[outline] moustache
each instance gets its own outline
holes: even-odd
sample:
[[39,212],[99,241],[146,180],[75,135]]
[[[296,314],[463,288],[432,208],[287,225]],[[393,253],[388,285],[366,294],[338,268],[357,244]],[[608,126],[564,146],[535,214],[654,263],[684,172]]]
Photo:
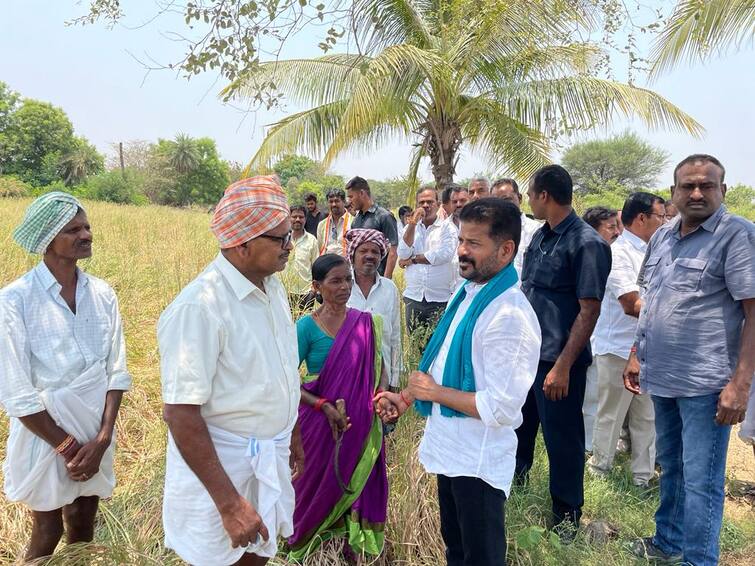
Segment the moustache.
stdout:
[[461,255],[458,257],[459,263],[463,262],[470,263],[473,267],[477,267],[475,261],[470,257],[465,255]]

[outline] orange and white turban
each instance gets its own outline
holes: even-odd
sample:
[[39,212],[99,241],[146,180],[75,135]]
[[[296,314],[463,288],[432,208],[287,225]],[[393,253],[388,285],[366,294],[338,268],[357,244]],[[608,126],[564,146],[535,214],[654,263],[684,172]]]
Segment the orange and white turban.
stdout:
[[257,176],[241,180],[229,186],[215,209],[211,225],[211,230],[217,239],[222,250],[238,246],[273,229],[289,217],[289,207],[285,193],[274,176]]

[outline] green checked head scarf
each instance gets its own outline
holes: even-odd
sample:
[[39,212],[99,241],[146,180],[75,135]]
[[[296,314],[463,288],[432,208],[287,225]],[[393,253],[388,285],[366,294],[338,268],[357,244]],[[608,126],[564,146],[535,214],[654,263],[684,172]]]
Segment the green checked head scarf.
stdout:
[[28,208],[22,222],[14,231],[13,238],[19,245],[30,253],[43,254],[52,241],[67,223],[73,219],[79,209],[83,209],[79,201],[72,195],[57,191],[48,193],[36,199]]

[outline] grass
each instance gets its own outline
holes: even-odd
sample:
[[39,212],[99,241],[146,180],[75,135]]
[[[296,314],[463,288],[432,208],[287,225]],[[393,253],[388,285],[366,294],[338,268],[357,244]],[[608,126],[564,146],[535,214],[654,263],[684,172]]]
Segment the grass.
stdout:
[[[155,332],[156,319],[173,297],[213,258],[217,250],[208,229],[207,214],[159,207],[126,207],[93,202],[86,204],[96,237],[94,257],[84,265],[86,270],[107,280],[117,292],[125,325],[129,367],[134,379],[133,390],[126,395],[117,426],[116,474],[118,483],[113,498],[102,504],[93,545],[61,546],[51,564],[181,564],[177,557],[164,549],[161,516],[166,431],[161,419],[159,369]],[[603,566],[635,564],[624,548],[629,539],[652,532],[656,497],[645,498],[632,484],[625,465],[606,479],[586,478],[585,520],[600,519],[617,526],[620,535],[606,544],[591,544],[581,536],[570,547],[560,547],[541,535],[549,506],[547,461],[540,444],[527,492],[514,493],[506,506],[510,565],[569,564]],[[434,479],[423,472],[415,453],[422,431],[422,421],[411,416],[402,420],[389,440],[389,477],[391,484],[386,552],[379,564],[434,566],[444,563],[439,527]],[[722,537],[723,565],[755,564],[755,514],[746,503],[728,500]],[[29,200],[0,199],[0,286],[6,285],[36,263],[13,243],[10,235]],[[0,497],[0,564],[12,563],[24,550],[31,524],[23,506],[10,504]],[[313,566],[340,565],[337,548],[328,545],[306,563]],[[4,457],[8,420],[0,417],[0,457]],[[417,352],[410,347],[405,356],[406,368],[416,367]],[[751,452],[747,472],[752,480]],[[287,564],[279,558],[274,564]]]

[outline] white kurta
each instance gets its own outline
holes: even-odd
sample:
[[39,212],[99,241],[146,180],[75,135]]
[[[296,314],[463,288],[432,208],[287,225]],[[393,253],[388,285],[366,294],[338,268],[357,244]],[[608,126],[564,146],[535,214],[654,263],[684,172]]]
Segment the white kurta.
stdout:
[[9,500],[25,502],[32,510],[47,511],[59,508],[82,496],[110,497],[114,484],[112,443],[103,457],[99,473],[86,482],[74,482],[67,475],[63,458],[57,455],[49,444],[29,431],[18,419],[47,409],[56,423],[82,443],[92,440],[99,432],[107,390],[129,390],[131,379],[126,368],[125,345],[117,299],[112,289],[103,281],[79,271],[76,293],[76,315],[60,296],[61,286],[43,262],[0,292],[0,402],[11,419],[6,459],[4,463],[5,493]]

